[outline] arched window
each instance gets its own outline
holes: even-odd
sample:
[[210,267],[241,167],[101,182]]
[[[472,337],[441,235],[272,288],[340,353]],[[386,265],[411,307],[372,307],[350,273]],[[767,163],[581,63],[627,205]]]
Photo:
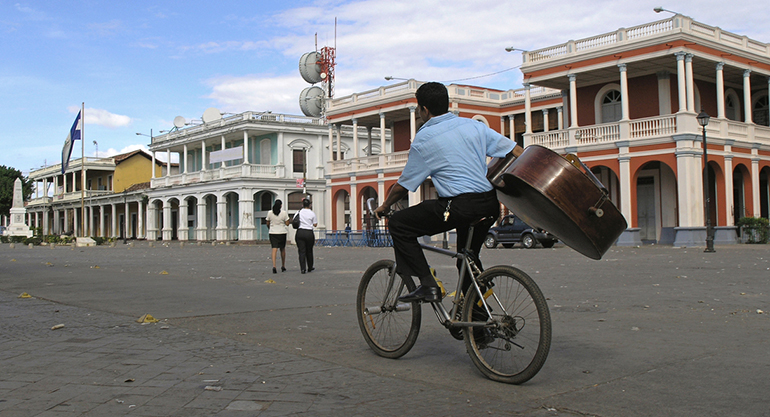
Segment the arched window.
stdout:
[[291,193],[287,197],[287,211],[297,211],[302,209],[302,200],[307,197],[312,201],[311,194],[304,194],[300,191]]
[[266,192],[264,193],[263,193],[260,199],[261,199],[261,210],[263,211],[267,211],[272,209],[273,199],[272,193]]
[[619,90],[609,90],[604,96],[602,100],[601,110],[602,112],[602,123],[609,123],[618,121],[622,118],[621,97]]
[[753,110],[752,117],[753,122],[758,125],[766,126],[770,126],[770,110],[769,97],[770,96],[766,95],[756,100]]

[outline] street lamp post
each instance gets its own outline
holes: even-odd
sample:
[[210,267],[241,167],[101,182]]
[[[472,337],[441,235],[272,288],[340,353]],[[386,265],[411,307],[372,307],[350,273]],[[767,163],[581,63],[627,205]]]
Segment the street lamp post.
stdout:
[[704,169],[703,178],[704,186],[705,211],[706,221],[706,248],[703,252],[715,252],[713,241],[714,239],[714,232],[710,216],[710,179],[708,165],[707,143],[705,127],[708,125],[710,117],[705,111],[701,110],[701,112],[696,116],[698,123],[702,128],[703,149]]

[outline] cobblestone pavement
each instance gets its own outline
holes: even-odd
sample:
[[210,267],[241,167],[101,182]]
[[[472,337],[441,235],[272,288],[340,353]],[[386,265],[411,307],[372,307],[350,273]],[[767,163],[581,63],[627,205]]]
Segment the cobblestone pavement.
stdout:
[[[668,247],[612,248],[600,262],[590,260],[561,245],[549,250],[497,249],[483,252],[484,265],[513,264],[533,276],[547,296],[555,331],[551,352],[542,372],[525,385],[513,386],[491,382],[474,369],[461,342],[455,342],[424,307],[422,329],[416,346],[396,362],[375,356],[366,346],[357,327],[353,303],[360,273],[375,260],[393,256],[388,248],[316,248],[316,272],[302,275],[297,271],[295,249],[289,248],[288,273],[271,274],[267,246],[155,244],[141,242],[112,248],[26,247],[0,245],[0,417],[11,416],[408,416],[515,416],[650,416],[770,416],[767,386],[770,320],[770,245],[718,246],[715,254]],[[452,286],[453,262],[430,255],[429,259],[447,284]],[[149,312],[160,322],[141,325],[135,320]],[[18,298],[25,291],[32,298]]]

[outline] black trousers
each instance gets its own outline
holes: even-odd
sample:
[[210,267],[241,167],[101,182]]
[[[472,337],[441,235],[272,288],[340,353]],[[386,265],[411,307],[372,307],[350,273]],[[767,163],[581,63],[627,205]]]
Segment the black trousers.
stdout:
[[300,267],[301,271],[305,271],[314,267],[313,256],[313,248],[315,240],[314,234],[312,230],[304,229],[298,229],[295,238],[298,250]]
[[[432,235],[456,229],[458,250],[463,249],[468,238],[469,225],[485,217],[489,218],[475,226],[471,242],[471,249],[477,257],[489,229],[499,215],[499,203],[494,190],[489,192],[464,194],[451,198],[441,198],[437,200],[428,200],[419,204],[397,212],[390,219],[388,225],[393,242],[398,273],[404,276],[415,276],[419,278],[421,285],[430,286],[437,285],[430,272],[428,263],[418,241],[421,236]],[[448,204],[450,208],[448,220],[444,222],[444,214]],[[463,288],[471,281],[465,280]]]

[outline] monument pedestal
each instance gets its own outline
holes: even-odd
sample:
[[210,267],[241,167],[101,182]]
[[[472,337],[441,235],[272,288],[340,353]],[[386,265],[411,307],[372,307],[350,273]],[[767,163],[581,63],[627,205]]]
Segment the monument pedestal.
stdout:
[[13,236],[24,236],[28,238],[33,236],[33,231],[29,229],[29,227],[24,221],[26,213],[26,208],[17,208],[15,207],[10,209],[11,218],[11,222],[6,231],[6,235]]

